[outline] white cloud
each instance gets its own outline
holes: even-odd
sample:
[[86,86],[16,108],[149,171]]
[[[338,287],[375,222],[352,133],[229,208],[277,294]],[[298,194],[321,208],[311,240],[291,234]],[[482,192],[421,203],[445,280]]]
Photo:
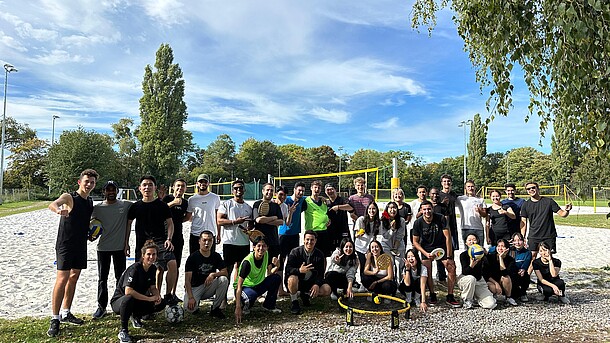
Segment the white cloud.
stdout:
[[348,112],[340,110],[330,110],[318,107],[316,107],[310,111],[310,114],[318,119],[326,121],[331,123],[342,124],[347,123],[350,117],[350,115]]
[[169,26],[176,24],[187,23],[188,13],[189,10],[185,8],[184,4],[177,0],[143,0],[140,4],[145,10],[146,14],[155,19],[160,20],[162,24]]
[[87,64],[89,63],[93,63],[95,59],[91,56],[71,55],[68,51],[60,50],[54,50],[49,53],[44,55],[37,55],[31,59],[34,62],[40,63],[46,65],[52,65],[63,64],[67,62],[79,63],[83,63]]
[[6,46],[12,49],[14,49],[20,52],[26,52],[29,50],[19,42],[12,37],[5,35],[3,31],[0,31],[0,42]]

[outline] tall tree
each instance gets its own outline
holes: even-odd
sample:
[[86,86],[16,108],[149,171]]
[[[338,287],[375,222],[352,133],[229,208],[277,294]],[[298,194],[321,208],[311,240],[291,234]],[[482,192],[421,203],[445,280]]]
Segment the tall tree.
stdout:
[[48,143],[44,140],[37,138],[30,138],[21,144],[10,149],[11,155],[7,158],[10,162],[7,171],[5,172],[7,184],[10,184],[15,187],[19,187],[31,189],[34,187],[44,187],[46,179],[45,166]]
[[49,149],[48,156],[48,169],[49,184],[55,193],[73,189],[81,171],[87,168],[94,168],[100,175],[100,184],[103,180],[107,180],[114,175],[115,170],[123,167],[116,164],[117,158],[116,153],[113,149],[112,138],[105,134],[100,134],[93,131],[88,131],[81,127],[77,129],[63,132],[56,143]]
[[137,184],[138,180],[142,173],[139,153],[138,148],[137,140],[132,129],[133,124],[133,120],[128,118],[121,118],[118,122],[111,125],[113,130],[114,136],[113,138],[114,142],[118,147],[117,158],[118,156],[118,164],[123,167],[115,171],[114,175],[109,175],[121,186],[133,186]]
[[307,175],[309,169],[308,165],[310,164],[308,156],[304,147],[294,144],[285,144],[277,147],[280,155],[281,164],[279,171],[282,176],[294,176]]
[[206,148],[201,156],[201,164],[194,168],[191,174],[194,180],[199,174],[204,173],[210,176],[211,180],[215,180],[223,178],[228,180],[236,176],[235,173],[235,143],[228,134],[221,134],[212,142]]
[[566,128],[578,141],[587,143],[592,148],[600,151],[596,158],[608,154],[610,143],[610,127],[608,123],[610,91],[610,2],[597,0],[581,1],[522,0],[508,1],[436,0],[416,0],[413,7],[413,26],[427,25],[430,31],[435,24],[436,12],[448,6],[455,12],[453,19],[456,24],[459,35],[464,39],[465,47],[476,70],[476,78],[482,87],[491,86],[487,106],[492,114],[507,115],[512,105],[513,81],[512,74],[514,66],[519,66],[530,93],[529,115],[538,115],[540,119],[540,130],[543,135],[553,118],[561,118]]
[[239,151],[236,155],[236,177],[240,177],[248,182],[254,179],[261,180],[266,183],[268,173],[275,176],[277,173],[278,161],[280,157],[280,153],[274,143],[268,140],[258,141],[253,138],[249,138],[240,145]]
[[141,162],[144,172],[150,173],[158,178],[159,183],[168,182],[175,176],[180,168],[183,155],[191,148],[192,134],[183,128],[188,116],[187,107],[183,99],[185,87],[182,71],[178,64],[173,63],[174,59],[172,48],[167,44],[162,44],[156,53],[155,72],[149,64],[145,68],[144,79],[142,83],[143,95],[140,100],[140,111],[141,123],[136,132],[136,136],[141,144]]
[[339,162],[338,157],[335,152],[330,146],[326,145],[306,149],[306,155],[309,160],[309,169],[307,170],[307,174],[319,174],[330,173],[338,171],[338,164]]
[[31,139],[36,138],[36,131],[32,129],[26,124],[22,124],[18,122],[13,118],[9,116],[6,117],[5,136],[5,148],[11,149],[20,145]]
[[579,160],[583,153],[582,149],[563,121],[564,120],[560,117],[555,118],[553,127],[554,131],[551,142],[551,154],[553,182],[559,184],[564,184],[569,183],[571,175],[577,166],[578,166]]
[[474,117],[471,126],[470,136],[468,145],[467,168],[467,178],[475,181],[475,183],[481,185],[487,183],[487,168],[485,158],[487,154],[486,148],[487,138],[486,126],[482,124],[480,115],[477,113]]

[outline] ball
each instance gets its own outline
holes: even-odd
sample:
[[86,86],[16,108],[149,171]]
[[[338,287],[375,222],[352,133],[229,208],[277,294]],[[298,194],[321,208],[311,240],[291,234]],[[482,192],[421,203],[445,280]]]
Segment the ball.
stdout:
[[103,227],[101,221],[95,218],[93,218],[90,222],[90,224],[88,233],[88,237],[90,241],[93,241],[97,239],[101,235],[103,231]]
[[361,228],[357,233],[357,235],[362,236],[360,235],[364,235],[366,231],[365,230]]
[[374,299],[373,298],[375,304],[380,304],[381,302],[381,300],[379,296],[375,296]]
[[166,321],[172,324],[176,324],[182,322],[184,318],[184,311],[182,307],[178,305],[174,305],[166,307],[165,312]]
[[468,250],[468,254],[470,258],[478,260],[482,258],[483,257],[485,252],[483,248],[479,245],[477,244],[473,244]]

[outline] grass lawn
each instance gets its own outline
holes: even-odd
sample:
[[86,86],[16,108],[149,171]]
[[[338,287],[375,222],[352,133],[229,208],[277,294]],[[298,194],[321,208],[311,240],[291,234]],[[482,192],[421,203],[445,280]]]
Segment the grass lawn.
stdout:
[[560,225],[580,227],[605,228],[610,228],[610,220],[606,218],[606,214],[583,214],[579,215],[572,212],[567,218],[563,218],[558,216],[554,216],[555,224]]
[[3,217],[15,214],[23,213],[41,209],[47,208],[51,201],[20,201],[18,202],[13,202],[3,203],[0,207],[0,217]]

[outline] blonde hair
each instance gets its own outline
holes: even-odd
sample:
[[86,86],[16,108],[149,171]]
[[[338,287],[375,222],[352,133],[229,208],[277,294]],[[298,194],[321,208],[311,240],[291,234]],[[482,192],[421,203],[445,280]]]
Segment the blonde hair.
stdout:
[[355,186],[357,183],[361,183],[365,184],[365,179],[362,177],[359,177],[355,178],[353,182]]

